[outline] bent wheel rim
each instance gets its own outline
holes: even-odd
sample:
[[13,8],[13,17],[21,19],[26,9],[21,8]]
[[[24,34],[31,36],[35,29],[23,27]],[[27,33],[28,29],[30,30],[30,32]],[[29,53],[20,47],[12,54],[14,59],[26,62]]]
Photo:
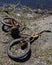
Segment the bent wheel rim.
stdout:
[[[27,42],[28,46],[28,48],[26,52],[22,55],[18,56],[19,55],[16,56],[11,54],[10,51],[11,47],[16,44],[14,43],[22,40],[22,38],[19,39],[16,39],[11,42],[8,48],[7,52],[8,56],[15,58],[21,58],[21,59],[27,56],[28,53],[30,49],[30,44],[31,43]],[[17,42],[17,44],[18,44],[18,43]]]
[[[9,17],[5,18],[2,20],[2,23],[8,26],[12,26],[13,25],[9,24],[9,21],[7,24],[6,20],[13,20],[16,24],[16,26],[18,22],[14,19],[12,18],[7,18]],[[5,22],[4,23],[4,21],[5,21]]]

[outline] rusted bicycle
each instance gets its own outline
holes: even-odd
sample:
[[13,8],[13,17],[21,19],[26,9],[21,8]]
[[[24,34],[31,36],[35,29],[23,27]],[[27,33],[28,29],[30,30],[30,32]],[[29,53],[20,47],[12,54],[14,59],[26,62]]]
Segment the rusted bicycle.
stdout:
[[[12,18],[6,17],[2,20],[2,25],[3,23],[2,28],[2,30],[7,33],[10,32],[11,32],[11,36],[15,39],[21,37],[20,35],[23,34],[21,35],[25,35],[25,34],[21,33],[25,28],[28,28],[24,26],[23,27],[21,23]],[[28,35],[27,33],[26,36],[27,35]]]
[[48,30],[43,30],[45,31],[42,31],[39,33],[31,35],[30,38],[27,39],[21,38],[13,40],[9,45],[7,51],[8,56],[12,59],[15,60],[15,59],[19,60],[23,60],[24,59],[28,56],[31,49],[31,44],[34,40],[38,39],[39,35],[40,37],[42,33],[45,32],[52,32]]
[[[29,53],[31,49],[31,44],[34,40],[38,39],[39,35],[40,37],[42,33],[45,32],[52,32],[49,30],[44,30],[39,33],[31,35],[28,39],[24,39],[24,38],[20,36],[23,35],[19,33],[22,31],[19,31],[20,25],[17,21],[12,18],[4,18],[2,24],[3,22],[2,30],[5,32],[10,32],[11,30],[11,35],[15,40],[12,41],[9,45],[7,49],[7,53],[10,58],[13,59],[22,60],[26,58],[30,53]],[[5,28],[6,25],[7,28]],[[24,28],[23,27],[23,29],[24,29]]]

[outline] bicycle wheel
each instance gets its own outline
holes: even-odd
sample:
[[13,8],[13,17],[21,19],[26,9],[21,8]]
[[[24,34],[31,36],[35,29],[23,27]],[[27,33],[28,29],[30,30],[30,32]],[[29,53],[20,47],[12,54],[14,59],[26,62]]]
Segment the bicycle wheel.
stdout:
[[7,32],[9,32],[11,27],[10,26],[6,26],[4,23],[2,26],[2,31]]
[[6,25],[9,26],[18,25],[18,23],[15,19],[7,17],[5,18],[1,21],[1,22]]
[[[30,49],[30,43],[28,41],[24,41],[21,37],[20,39],[16,39],[12,41],[8,47],[7,52],[8,56],[13,59],[16,59],[21,60],[25,58],[26,58],[29,53]],[[22,41],[25,45],[22,45],[20,42]],[[13,46],[13,50],[12,48]],[[14,49],[15,47],[15,51]]]

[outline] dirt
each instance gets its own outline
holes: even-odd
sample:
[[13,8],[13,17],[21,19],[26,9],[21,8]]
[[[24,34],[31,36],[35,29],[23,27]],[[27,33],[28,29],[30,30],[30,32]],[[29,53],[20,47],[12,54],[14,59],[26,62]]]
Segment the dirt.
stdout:
[[[10,43],[13,39],[10,35],[7,35],[7,33],[5,33],[2,31],[2,25],[0,21],[0,65],[52,65],[52,32],[50,33],[45,32],[45,33],[42,34],[37,40],[36,40],[31,44],[31,56],[28,61],[22,63],[21,62],[16,62],[10,59],[7,54],[7,48]],[[31,31],[28,32],[28,29],[26,30],[27,32],[25,32],[31,35],[31,34],[34,34],[35,33],[35,34],[43,30],[51,30],[52,31],[52,15],[50,15],[45,17],[41,17],[37,20],[32,19],[32,20],[28,20],[28,22],[26,22],[26,25]],[[25,20],[26,21],[26,20]],[[32,31],[32,32],[31,31]],[[31,33],[30,32],[31,32]]]

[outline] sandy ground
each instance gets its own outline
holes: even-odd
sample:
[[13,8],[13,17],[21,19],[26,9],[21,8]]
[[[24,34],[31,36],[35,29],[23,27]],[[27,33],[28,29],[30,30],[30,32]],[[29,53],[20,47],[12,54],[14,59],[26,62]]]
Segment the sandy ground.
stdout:
[[[0,25],[0,65],[52,65],[52,33],[46,33],[46,32],[41,35],[37,40],[33,42],[31,46],[31,52],[32,50],[31,55],[31,56],[29,60],[25,62],[21,63],[22,62],[16,62],[12,60],[8,57],[6,52],[7,50],[8,44],[13,40],[11,36],[9,35],[5,35],[7,34],[3,32],[1,28],[2,26],[1,22]],[[32,21],[31,19],[30,23],[29,21],[27,27],[29,27],[31,29],[32,33],[30,34],[41,32],[39,31],[46,30],[51,30],[52,32],[52,15],[47,16],[49,17],[41,18],[37,20]]]

